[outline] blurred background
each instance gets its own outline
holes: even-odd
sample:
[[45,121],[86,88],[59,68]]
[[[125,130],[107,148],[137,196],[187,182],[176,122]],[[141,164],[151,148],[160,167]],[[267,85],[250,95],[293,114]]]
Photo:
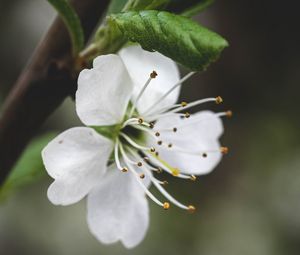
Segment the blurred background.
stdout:
[[[85,200],[73,206],[63,207],[55,207],[47,200],[46,192],[51,179],[45,177],[42,181],[21,189],[0,204],[0,254],[12,255],[23,254],[63,255],[96,254],[135,254],[242,255],[300,255],[300,109],[298,104],[300,88],[300,56],[299,15],[296,1],[285,5],[279,1],[218,1],[211,7],[196,18],[203,24],[223,35],[230,43],[230,48],[226,49],[218,62],[212,65],[206,73],[196,75],[182,90],[182,99],[190,101],[198,98],[221,95],[224,99],[225,103],[212,109],[216,111],[232,109],[234,113],[233,118],[224,120],[225,130],[221,143],[230,148],[230,152],[210,175],[200,177],[196,183],[170,179],[168,189],[181,201],[194,204],[198,209],[196,213],[191,215],[174,207],[168,211],[163,211],[151,202],[151,223],[149,231],[143,243],[134,250],[125,250],[121,244],[106,246],[97,242],[88,230],[85,217],[86,213]],[[46,1],[34,0],[0,1],[0,107],[8,92],[29,58],[36,45],[51,23],[55,14]],[[75,113],[74,103],[69,98],[49,119],[41,129],[41,134],[47,131],[61,131],[76,125],[81,125]]]

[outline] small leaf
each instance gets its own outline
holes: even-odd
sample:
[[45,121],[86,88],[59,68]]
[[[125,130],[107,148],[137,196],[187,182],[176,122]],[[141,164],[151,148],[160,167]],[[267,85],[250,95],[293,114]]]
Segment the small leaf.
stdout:
[[192,16],[196,15],[204,10],[214,3],[214,0],[204,0],[188,8],[181,13],[181,15],[188,17],[192,17]]
[[75,56],[83,49],[84,45],[84,35],[81,23],[79,18],[75,11],[66,0],[47,0],[57,11],[63,20],[68,29],[71,38],[73,50],[73,55]]
[[124,11],[132,11],[149,10],[153,10],[157,9],[160,10],[164,8],[170,1],[171,0],[128,0],[128,2],[124,8],[123,12]]
[[111,0],[111,1],[108,8],[107,14],[116,13],[118,13],[122,11],[125,5],[128,1],[129,0]]
[[47,144],[51,140],[56,136],[56,133],[48,133],[34,139],[27,147],[25,151],[12,170],[0,190],[0,199],[4,199],[12,192],[17,189],[21,187],[29,184],[37,180],[46,175],[46,171],[45,171],[41,156],[41,151]]
[[193,70],[204,70],[209,64],[217,59],[224,48],[228,46],[227,41],[219,35],[201,26],[197,23],[185,17],[166,12],[149,10],[150,11],[129,12],[111,15],[110,20],[123,32],[124,36],[131,41],[140,43],[145,50],[152,51],[157,51],[189,68]]

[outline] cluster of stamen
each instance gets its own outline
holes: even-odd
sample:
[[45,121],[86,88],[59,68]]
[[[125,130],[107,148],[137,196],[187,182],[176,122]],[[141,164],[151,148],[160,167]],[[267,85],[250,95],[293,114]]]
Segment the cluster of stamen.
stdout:
[[[220,96],[213,98],[208,98],[195,101],[190,103],[182,102],[163,109],[156,109],[159,102],[169,95],[173,90],[179,86],[186,80],[194,74],[190,73],[184,77],[156,102],[141,115],[137,116],[136,106],[152,79],[156,78],[158,74],[153,71],[133,103],[129,112],[129,116],[127,120],[123,122],[119,137],[116,138],[115,144],[114,155],[116,164],[119,170],[123,172],[132,172],[145,192],[153,201],[166,210],[170,208],[170,202],[177,206],[190,212],[193,212],[197,209],[192,205],[185,205],[181,203],[168,193],[163,186],[165,186],[169,183],[165,180],[161,181],[156,178],[153,173],[159,174],[163,172],[167,172],[173,176],[194,181],[196,181],[196,176],[190,175],[182,174],[179,169],[171,166],[165,161],[159,157],[159,152],[155,146],[164,146],[169,149],[174,151],[199,155],[204,158],[208,157],[208,153],[217,153],[228,154],[228,147],[222,147],[218,150],[209,150],[202,152],[192,152],[186,151],[176,145],[162,139],[162,131],[172,132],[175,136],[180,126],[172,127],[166,130],[155,130],[155,121],[170,115],[176,113],[183,118],[190,118],[191,114],[186,110],[192,107],[209,102],[214,102],[218,105],[224,101]],[[126,127],[130,127],[140,131],[145,132],[155,139],[155,144],[150,147],[144,145],[137,142],[135,138],[124,131]],[[169,202],[162,202],[153,195],[142,180],[147,177]],[[233,116],[231,110],[224,112],[216,113],[217,117],[225,116],[229,117]],[[183,111],[185,113],[179,113]]]

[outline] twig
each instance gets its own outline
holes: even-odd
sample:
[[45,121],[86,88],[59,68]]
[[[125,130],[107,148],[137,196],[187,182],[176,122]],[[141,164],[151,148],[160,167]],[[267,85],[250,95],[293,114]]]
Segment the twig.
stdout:
[[[70,41],[67,30],[61,20],[57,18],[49,30],[45,37],[37,47],[28,65],[22,73],[11,91],[4,104],[3,112],[0,118],[0,184],[4,181],[6,177],[27,144],[50,114],[60,105],[67,96],[73,94],[76,89],[76,79],[77,75],[74,71],[71,56],[71,48]],[[109,0],[72,0],[71,2],[81,19],[86,38],[89,37],[107,6]]]

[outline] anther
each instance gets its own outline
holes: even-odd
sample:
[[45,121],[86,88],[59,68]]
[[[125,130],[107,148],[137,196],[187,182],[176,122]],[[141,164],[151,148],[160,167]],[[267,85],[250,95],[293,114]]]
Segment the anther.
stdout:
[[147,157],[143,157],[143,160],[146,162],[150,161],[149,160],[149,158]]
[[192,181],[196,181],[197,177],[195,175],[191,175],[190,178]]
[[170,204],[168,202],[164,202],[163,207],[166,211],[167,210],[170,208]]
[[156,131],[155,136],[159,137],[157,136],[160,136],[160,134],[161,133],[157,132]]
[[207,153],[202,153],[202,157],[205,158],[207,157]]
[[146,178],[145,177],[145,174],[142,173],[142,175],[141,173],[139,177],[142,179]]
[[151,152],[155,152],[155,148],[153,147],[151,147],[150,150]]
[[226,111],[226,116],[230,118],[230,116],[231,118],[233,114],[231,110],[227,110],[229,111]]
[[163,181],[162,185],[166,186],[167,184],[168,186],[168,181],[164,180],[166,181]]
[[137,166],[140,167],[142,166],[142,162],[137,162]]
[[151,122],[150,121],[149,126],[152,130],[154,128],[154,124],[155,123]]
[[189,205],[188,208],[188,210],[190,213],[194,213],[196,209],[193,205]]
[[170,148],[173,146],[172,143],[169,143],[168,146]]
[[129,171],[128,170],[126,167],[123,167],[122,169],[122,173],[123,171],[124,173]]
[[228,154],[229,150],[228,147],[221,147],[220,150],[221,153],[224,154]]
[[173,132],[177,132],[177,128],[175,126],[173,129]]
[[183,107],[187,106],[188,103],[184,101],[182,102],[181,103],[182,108]]
[[214,99],[216,100],[216,104],[221,104],[223,101],[222,97],[218,96]]
[[190,117],[190,113],[188,112],[186,112],[184,116],[185,118],[189,118]]
[[156,78],[158,74],[156,73],[158,72],[154,71],[150,74],[150,78],[154,79],[155,78]]
[[173,176],[177,176],[181,173],[180,172],[178,168],[174,168],[173,170],[172,168],[172,174]]
[[162,173],[163,171],[161,167],[158,167],[157,169],[157,173]]
[[138,121],[139,124],[142,124],[144,122],[143,118],[139,118]]
[[158,158],[159,155],[159,152],[155,152],[155,154]]
[[162,141],[161,140],[157,142],[158,145],[162,145]]

